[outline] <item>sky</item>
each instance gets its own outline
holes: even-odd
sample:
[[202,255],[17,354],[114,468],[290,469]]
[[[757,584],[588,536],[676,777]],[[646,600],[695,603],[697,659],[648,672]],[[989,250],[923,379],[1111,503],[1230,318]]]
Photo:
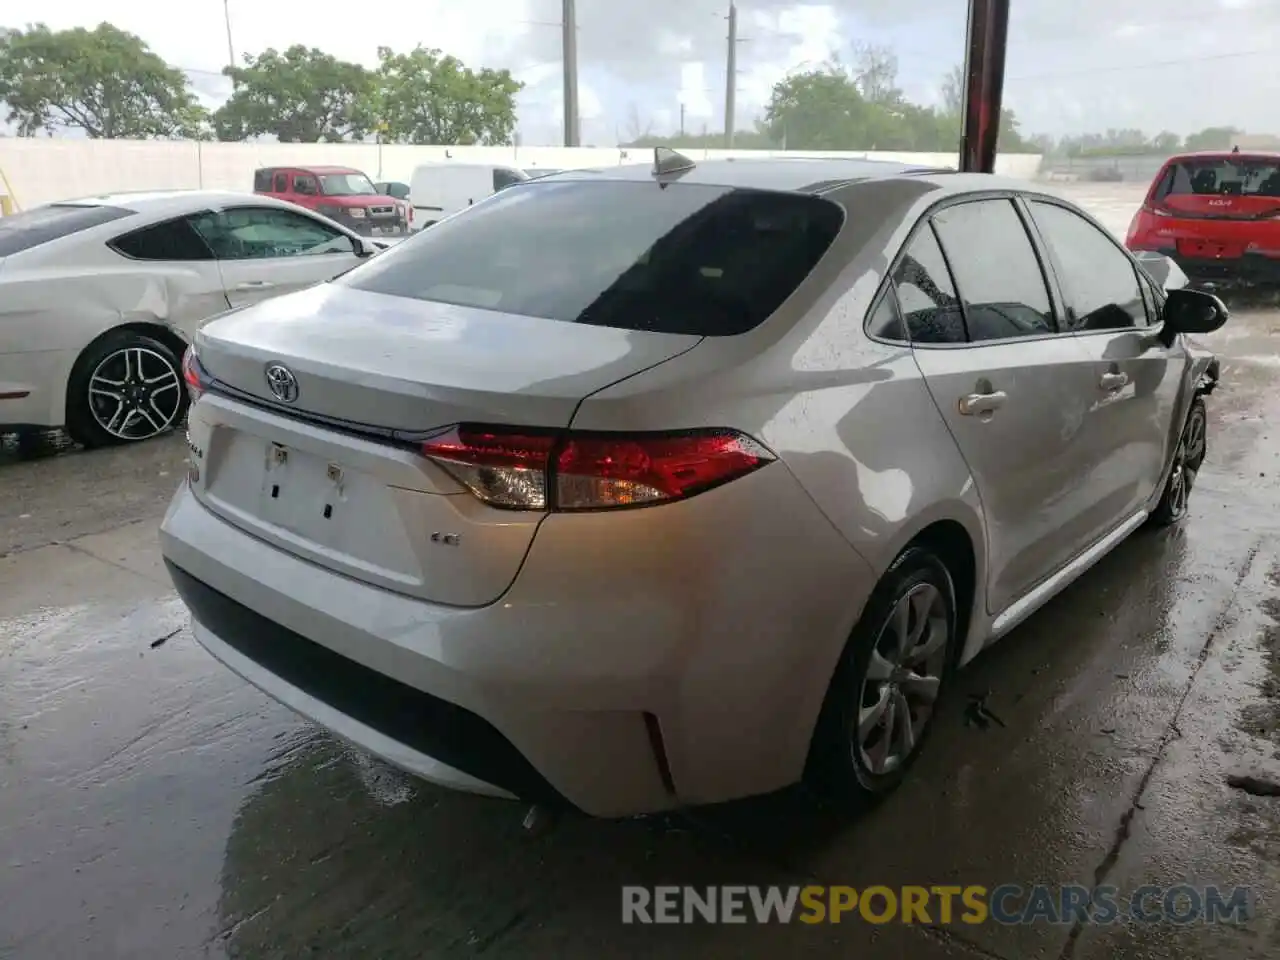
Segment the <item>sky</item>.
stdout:
[[[1025,133],[1071,134],[1130,127],[1186,133],[1213,125],[1233,125],[1255,133],[1280,133],[1280,69],[1280,0],[1013,0],[1004,103],[1016,111]],[[505,67],[527,85],[518,97],[519,139],[527,145],[562,143],[561,4],[556,0],[431,0],[374,5],[227,0],[235,56],[301,43],[371,66],[381,45],[404,51],[420,43],[453,54],[471,66]],[[723,129],[726,70],[726,0],[577,0],[580,122],[583,145],[610,145],[649,132],[658,134],[678,131],[683,106],[684,128],[691,132]],[[749,129],[778,79],[838,57],[850,61],[859,43],[894,49],[899,61],[899,85],[917,102],[938,103],[941,79],[963,57],[966,0],[860,0],[797,4],[792,0],[744,0],[740,3],[736,128]],[[55,29],[109,22],[139,35],[166,61],[186,70],[205,101],[215,107],[231,88],[219,72],[229,59],[222,0],[5,0],[0,26],[21,27],[38,20]]]

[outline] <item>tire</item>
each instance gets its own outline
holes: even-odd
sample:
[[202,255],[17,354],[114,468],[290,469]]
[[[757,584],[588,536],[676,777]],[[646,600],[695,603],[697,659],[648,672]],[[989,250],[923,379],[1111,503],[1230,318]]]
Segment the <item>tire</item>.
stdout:
[[[910,546],[898,557],[877,586],[847,644],[827,692],[810,751],[806,780],[818,793],[846,812],[855,813],[872,805],[896,789],[917,758],[933,726],[937,700],[947,682],[955,659],[957,622],[955,593],[952,579],[944,563],[928,549]],[[895,614],[908,610],[908,636],[920,622],[919,613],[926,610],[924,634],[904,660],[898,652]],[[911,721],[909,742],[904,734],[908,728],[898,722],[905,702]],[[895,738],[886,737],[886,724],[894,724]],[[923,661],[916,655],[928,651]]]
[[1193,401],[1188,417],[1173,454],[1173,462],[1160,500],[1152,513],[1149,521],[1153,526],[1166,527],[1179,523],[1187,515],[1189,497],[1207,451],[1207,411],[1203,398],[1198,396]]
[[180,361],[165,344],[138,332],[123,330],[108,334],[89,346],[76,362],[68,382],[66,428],[72,439],[86,448],[104,447],[140,442],[163,434],[180,425],[187,410],[188,396],[182,376]]

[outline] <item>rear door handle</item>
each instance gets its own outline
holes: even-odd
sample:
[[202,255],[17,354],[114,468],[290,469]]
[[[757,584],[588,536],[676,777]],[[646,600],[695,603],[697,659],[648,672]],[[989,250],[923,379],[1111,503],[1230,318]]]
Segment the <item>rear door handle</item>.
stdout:
[[991,413],[1003,406],[1007,398],[1007,394],[1003,391],[995,391],[988,393],[975,393],[962,397],[959,402],[959,411],[961,415],[971,416]]
[[1129,380],[1127,374],[1116,372],[1110,372],[1102,375],[1100,379],[1100,387],[1105,390],[1112,391],[1121,389],[1128,384]]

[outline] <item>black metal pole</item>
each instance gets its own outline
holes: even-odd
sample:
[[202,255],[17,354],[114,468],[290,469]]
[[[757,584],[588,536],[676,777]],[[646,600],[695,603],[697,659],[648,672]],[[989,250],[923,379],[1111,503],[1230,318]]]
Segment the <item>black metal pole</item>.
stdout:
[[994,173],[1001,113],[1007,42],[1010,0],[969,0],[968,29],[964,74],[963,123],[960,156],[960,169],[965,172]]

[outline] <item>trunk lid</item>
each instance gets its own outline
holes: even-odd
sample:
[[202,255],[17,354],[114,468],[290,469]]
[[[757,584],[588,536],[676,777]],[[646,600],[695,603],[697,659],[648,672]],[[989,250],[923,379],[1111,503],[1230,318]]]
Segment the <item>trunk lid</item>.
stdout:
[[[192,491],[209,509],[233,524],[293,554],[360,580],[437,603],[479,607],[500,598],[517,574],[543,513],[487,507],[409,445],[388,442],[392,429],[415,434],[462,421],[566,428],[583,397],[692,348],[700,337],[644,333],[525,317],[395,297],[324,284],[214,319],[196,335],[200,364],[232,394],[210,391],[192,409],[189,432],[194,461]],[[296,399],[284,404],[272,394],[265,372],[272,363],[285,365],[296,381]]]
[[[295,411],[357,424],[415,433],[463,420],[554,427],[566,427],[579,401],[592,392],[694,347],[698,336],[648,333],[555,321],[366,292],[339,285],[323,284],[218,318],[201,329],[196,340],[201,362],[215,379],[287,413]],[[284,364],[297,380],[297,399],[284,405],[271,393],[264,370],[272,363]]]

